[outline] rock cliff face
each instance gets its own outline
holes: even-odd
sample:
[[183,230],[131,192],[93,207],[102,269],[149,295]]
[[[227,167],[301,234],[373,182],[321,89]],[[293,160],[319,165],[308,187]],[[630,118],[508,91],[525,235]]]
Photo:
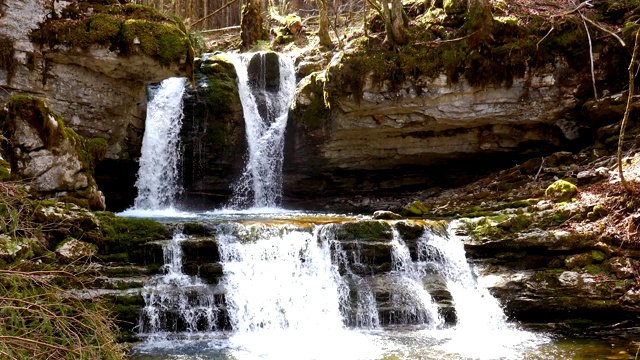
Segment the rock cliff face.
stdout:
[[184,205],[193,208],[212,208],[225,202],[231,195],[231,184],[239,178],[244,167],[247,146],[242,108],[238,92],[235,67],[225,55],[212,55],[204,58],[196,67],[196,88],[188,87],[184,101],[184,115],[181,139],[183,145],[182,178],[185,191],[181,199]]
[[11,179],[28,181],[35,191],[41,197],[62,199],[96,210],[105,210],[104,196],[97,188],[93,175],[94,166],[106,154],[107,146],[103,139],[95,139],[88,141],[76,134],[73,130],[66,128],[60,116],[50,110],[46,104],[40,100],[32,97],[20,95],[11,98],[0,112],[0,130],[3,135],[0,139],[0,159]]
[[[173,76],[183,76],[187,73],[186,68],[188,42],[181,43],[180,48],[185,52],[179,53],[180,60],[167,61],[144,50],[145,39],[132,30],[127,51],[114,47],[115,37],[104,33],[111,29],[117,29],[125,23],[109,22],[112,16],[108,7],[95,3],[87,7],[87,3],[75,1],[61,3],[38,0],[2,0],[0,4],[0,54],[0,89],[0,102],[5,102],[12,94],[25,93],[44,99],[54,111],[62,115],[69,126],[85,137],[100,137],[106,139],[109,145],[107,159],[98,171],[99,184],[104,177],[107,181],[115,169],[131,168],[136,169],[135,159],[139,156],[144,125],[146,106],[145,85]],[[169,28],[173,26],[168,19],[138,20],[134,8],[124,5],[116,7],[123,18],[132,18],[130,25],[145,21]],[[74,34],[70,24],[85,24],[92,30],[82,31],[89,39],[67,37],[63,34]],[[124,175],[126,185],[131,187],[133,182]],[[40,36],[34,36],[34,31],[40,31]],[[181,40],[188,41],[184,32]],[[96,19],[105,20],[100,24]],[[97,15],[101,10],[105,15]]]
[[[510,85],[471,86],[464,78],[452,85],[445,75],[434,78],[420,77],[395,85],[389,80],[376,81],[372,73],[363,74],[361,90],[348,81],[346,64],[337,56],[326,71],[314,73],[302,80],[289,124],[286,163],[285,188],[293,197],[323,194],[383,192],[422,189],[431,185],[453,184],[460,181],[459,174],[470,175],[513,163],[516,159],[547,153],[554,149],[570,146],[588,133],[589,124],[579,118],[581,106],[587,95],[588,73],[578,71],[561,58],[545,67],[529,71],[521,78],[515,78]],[[331,109],[325,108],[323,101],[329,95]]]

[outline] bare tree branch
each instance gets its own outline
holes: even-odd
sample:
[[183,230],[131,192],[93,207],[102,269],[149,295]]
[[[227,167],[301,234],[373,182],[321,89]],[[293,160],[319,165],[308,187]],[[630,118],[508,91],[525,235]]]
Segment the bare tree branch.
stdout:
[[620,135],[618,141],[617,161],[618,165],[618,170],[622,185],[629,194],[633,194],[634,190],[629,184],[624,177],[622,166],[622,154],[625,129],[628,121],[632,105],[634,89],[635,76],[634,69],[638,50],[640,35],[640,29],[636,29],[636,34],[634,47],[630,64],[628,68],[629,80],[629,86],[627,102],[623,119],[621,124]]

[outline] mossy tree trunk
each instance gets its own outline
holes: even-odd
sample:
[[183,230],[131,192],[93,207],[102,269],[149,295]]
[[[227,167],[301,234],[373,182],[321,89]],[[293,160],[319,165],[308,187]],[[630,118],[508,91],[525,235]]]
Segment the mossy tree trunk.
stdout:
[[408,43],[407,18],[404,13],[402,5],[402,0],[391,0],[391,4],[388,0],[381,0],[381,6],[382,14],[384,19],[386,35],[385,42],[392,46],[400,45],[404,45]]
[[332,48],[333,44],[331,40],[329,32],[329,28],[328,7],[327,0],[316,0],[316,4],[319,10],[319,26],[318,31],[319,41],[320,45],[325,47]]
[[258,0],[250,0],[242,9],[241,32],[242,48],[246,50],[248,49],[259,40],[267,40],[267,34],[263,27],[263,19],[261,11],[261,2]]
[[402,0],[392,0],[390,13],[391,17],[391,24],[394,44],[399,45],[403,45],[407,44],[409,40],[408,36],[406,16],[403,9]]
[[483,29],[489,32],[493,20],[493,16],[491,12],[491,4],[489,0],[468,0],[467,6],[468,18],[468,24],[473,31],[482,31]]

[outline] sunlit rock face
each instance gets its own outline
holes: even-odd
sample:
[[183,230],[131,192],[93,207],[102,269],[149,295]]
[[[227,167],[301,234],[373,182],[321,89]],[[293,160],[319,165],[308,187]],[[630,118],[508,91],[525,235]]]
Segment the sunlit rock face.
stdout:
[[54,12],[60,16],[64,8],[73,2],[52,2],[41,0],[5,0],[0,2],[0,37],[5,51],[13,50],[13,64],[9,66],[0,65],[0,86],[6,90],[0,93],[0,102],[5,102],[12,93],[27,93],[45,99],[54,111],[61,114],[69,126],[85,137],[100,137],[108,140],[110,146],[107,159],[130,159],[138,156],[143,132],[146,106],[145,85],[152,82],[157,82],[169,77],[186,74],[184,64],[161,65],[158,61],[149,56],[136,51],[125,57],[107,45],[94,45],[84,49],[72,48],[61,45],[52,46],[35,44],[29,35]]
[[[373,74],[362,74],[362,88],[351,91],[355,86],[346,82],[341,58],[335,57],[326,72],[315,72],[302,80],[290,122],[286,161],[286,187],[294,197],[345,192],[355,193],[410,190],[431,185],[451,185],[462,182],[484,170],[512,165],[519,159],[530,157],[574,144],[589,131],[587,122],[580,120],[580,107],[591,94],[588,87],[590,73],[571,68],[561,57],[553,64],[526,72],[523,78],[514,78],[512,84],[491,84],[484,87],[473,87],[463,78],[452,84],[444,74],[434,78],[418,77],[398,84],[374,78]],[[331,108],[327,109],[322,103],[330,95]]]

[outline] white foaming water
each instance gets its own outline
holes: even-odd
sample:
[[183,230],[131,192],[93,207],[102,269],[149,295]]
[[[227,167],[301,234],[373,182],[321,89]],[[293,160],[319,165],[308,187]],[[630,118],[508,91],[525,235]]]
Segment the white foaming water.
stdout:
[[444,341],[435,347],[449,353],[457,353],[463,356],[481,359],[494,359],[498,358],[513,359],[519,358],[522,350],[528,347],[532,348],[549,340],[518,329],[508,322],[498,301],[489,293],[488,289],[480,285],[477,280],[477,276],[467,261],[462,240],[455,235],[455,223],[448,228],[445,236],[428,230],[417,240],[417,264],[420,269],[433,268],[445,278],[447,287],[454,301],[457,320],[456,327],[428,334]]
[[180,189],[179,182],[178,165],[180,160],[179,141],[179,132],[181,128],[183,115],[182,104],[182,98],[185,90],[186,78],[169,78],[162,82],[147,107],[147,113],[138,178],[135,185],[139,191],[134,203],[134,209],[156,210],[170,207]]
[[410,252],[407,246],[396,229],[393,229],[392,250],[391,254],[392,260],[392,277],[396,278],[397,283],[401,285],[397,287],[391,296],[393,304],[402,309],[391,322],[398,324],[429,324],[433,327],[441,326],[444,322],[438,312],[438,308],[431,296],[426,290],[422,282],[422,275],[411,258]]
[[182,252],[181,243],[186,239],[184,235],[178,234],[173,237],[171,242],[163,247],[164,263],[162,275],[156,277],[144,287],[141,294],[145,302],[145,306],[142,310],[139,323],[139,333],[156,341],[181,333],[211,332],[217,326],[219,310],[215,302],[215,294],[213,288],[201,282],[199,278],[184,274],[182,270]]
[[356,244],[355,249],[351,251],[344,250],[342,245],[335,235],[335,224],[330,224],[318,228],[318,234],[321,241],[329,244],[331,249],[332,261],[334,271],[342,274],[338,279],[338,285],[340,304],[340,308],[344,321],[348,326],[363,329],[379,329],[380,323],[376,299],[370,284],[361,276],[354,271],[354,268],[363,268],[366,266],[361,262],[360,245]]
[[[217,224],[215,234],[224,275],[217,287],[203,285],[197,278],[184,275],[181,270],[181,243],[185,238],[177,235],[165,251],[165,274],[146,287],[143,295],[147,305],[143,311],[141,326],[143,334],[154,341],[146,343],[146,348],[170,348],[173,353],[203,354],[184,359],[214,358],[227,360],[236,359],[352,359],[357,360],[392,359],[517,359],[548,342],[548,338],[537,336],[508,325],[497,301],[478,283],[472,269],[466,260],[461,240],[453,236],[440,236],[427,229],[417,241],[413,261],[411,251],[394,226],[392,240],[380,240],[377,244],[390,249],[391,270],[384,273],[373,274],[363,258],[371,258],[371,240],[355,238],[351,240],[340,239],[345,230],[340,223],[304,226],[248,221],[249,225],[231,221]],[[443,279],[453,299],[458,320],[456,326],[447,328],[438,314],[438,308],[421,282],[436,273]],[[209,334],[206,343],[188,342],[183,348],[176,348],[177,343],[156,341],[168,337],[169,332],[188,334]],[[384,319],[386,323],[405,326],[382,329],[378,311],[389,304],[393,307],[391,319]],[[387,275],[381,294],[372,290],[371,284],[379,280]],[[223,328],[217,326],[223,310],[228,321]],[[224,293],[225,300],[216,304],[216,296]],[[414,324],[420,327],[405,327]]]
[[[248,146],[248,157],[245,169],[239,180],[234,186],[234,195],[230,202],[231,208],[273,208],[279,205],[282,195],[282,174],[284,135],[290,106],[292,102],[296,86],[294,66],[292,59],[286,56],[279,55],[279,85],[277,91],[273,91],[266,86],[264,79],[254,84],[250,84],[248,70],[248,64],[254,56],[259,57],[262,64],[261,69],[265,67],[265,53],[250,53],[232,57],[238,78],[239,92],[243,108]],[[266,104],[258,104],[255,93],[260,94],[260,99]],[[259,106],[264,106],[267,110],[260,113]]]
[[462,240],[457,237],[452,229],[447,230],[448,237],[426,230],[417,242],[418,262],[431,263],[446,280],[448,289],[454,299],[457,318],[457,329],[467,327],[476,328],[481,323],[485,329],[500,329],[506,326],[506,318],[499,303],[489,292],[486,288],[479,286],[476,277],[467,261]]
[[286,227],[267,227],[263,225],[236,226],[224,228],[217,236],[220,246],[220,253],[225,275],[223,282],[226,292],[226,299],[231,325],[236,333],[266,332],[286,330],[304,332],[342,330],[342,317],[339,310],[337,274],[332,267],[328,243],[318,243],[316,234],[308,230]]
[[195,213],[177,210],[172,207],[162,209],[128,209],[116,214],[120,216],[132,218],[167,218],[180,219],[197,218],[199,214],[195,214]]

